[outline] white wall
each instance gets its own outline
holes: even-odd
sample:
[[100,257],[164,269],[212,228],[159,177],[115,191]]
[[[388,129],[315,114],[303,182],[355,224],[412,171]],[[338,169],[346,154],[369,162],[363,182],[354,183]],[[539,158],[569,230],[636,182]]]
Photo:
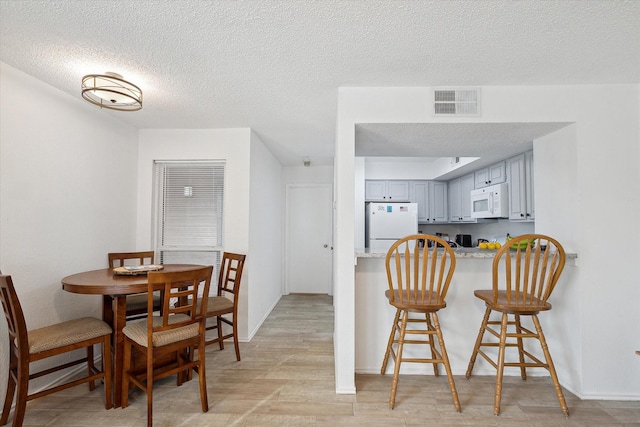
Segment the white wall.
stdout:
[[250,191],[247,195],[249,203],[249,248],[244,275],[248,274],[247,290],[240,295],[249,296],[248,307],[248,339],[252,338],[282,295],[283,271],[284,233],[283,229],[284,207],[282,185],[282,168],[280,164],[256,134],[251,133]]
[[[101,317],[101,298],[67,293],[62,290],[60,280],[67,275],[87,270],[107,267],[107,252],[133,248],[135,241],[136,182],[137,131],[119,120],[119,112],[101,110],[83,100],[80,95],[72,97],[1,62],[0,65],[0,270],[13,278],[29,330],[56,322],[88,315]],[[8,357],[6,321],[0,316],[0,398],[4,400]],[[32,391],[52,380],[45,378],[31,382]]]
[[240,129],[195,129],[191,130],[179,129],[144,129],[139,132],[138,174],[137,178],[139,191],[137,225],[137,243],[139,248],[148,248],[152,243],[153,160],[226,160],[225,173],[224,227],[223,242],[225,249],[235,252],[247,252],[249,242],[249,203],[250,171],[249,167],[250,157],[250,128]]
[[314,166],[313,163],[310,167],[298,166],[287,166],[283,168],[283,186],[282,190],[284,195],[286,192],[286,186],[289,184],[322,184],[333,183],[333,166]]
[[[281,272],[279,268],[281,261],[281,235],[277,234],[282,215],[280,165],[257,137],[247,127],[242,129],[166,130],[147,129],[139,131],[138,196],[137,243],[139,249],[151,247],[152,241],[152,202],[153,160],[226,160],[223,244],[227,251],[247,254],[240,295],[238,328],[239,340],[248,341],[266,316],[281,294]],[[262,227],[260,216],[263,212],[266,219],[277,224],[271,229]],[[277,250],[263,250],[266,240],[276,245]]]
[[338,392],[354,388],[353,375],[354,357],[353,353],[354,271],[353,261],[354,233],[359,233],[355,207],[363,202],[354,198],[354,127],[356,123],[384,123],[473,122],[492,123],[525,122],[575,122],[574,127],[534,143],[536,199],[536,230],[556,236],[569,252],[578,252],[577,266],[573,272],[562,277],[558,290],[552,298],[553,314],[542,321],[549,336],[568,337],[569,345],[551,347],[561,380],[584,398],[640,399],[640,384],[633,379],[640,377],[640,368],[633,350],[640,347],[640,336],[634,339],[623,333],[632,325],[640,325],[640,289],[637,285],[637,250],[601,243],[611,236],[639,236],[639,226],[634,214],[640,207],[640,180],[638,175],[640,126],[639,85],[596,85],[592,86],[524,87],[483,87],[483,115],[479,118],[436,119],[429,115],[427,106],[431,98],[429,88],[340,88],[339,95],[336,147],[337,206],[335,266],[336,308],[336,388]]

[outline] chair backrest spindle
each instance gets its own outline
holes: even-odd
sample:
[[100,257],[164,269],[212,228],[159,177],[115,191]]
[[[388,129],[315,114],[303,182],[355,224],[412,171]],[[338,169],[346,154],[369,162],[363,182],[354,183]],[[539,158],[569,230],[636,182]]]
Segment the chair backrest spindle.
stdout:
[[[455,255],[448,243],[436,236],[417,234],[400,239],[393,244],[387,253],[386,257],[387,277],[392,300],[404,304],[439,304],[444,302],[455,267]],[[424,246],[421,246],[420,242],[424,242]]]
[[[209,266],[196,271],[182,271],[169,273],[160,271],[148,273],[148,313],[153,312],[154,301],[152,295],[154,291],[162,291],[163,296],[162,303],[162,324],[154,325],[152,316],[147,316],[148,334],[148,343],[152,345],[152,337],[154,333],[171,330],[199,322],[201,318],[206,318],[207,308],[205,299],[198,305],[198,294],[208,294],[213,267]],[[186,314],[188,319],[181,321],[174,321],[176,314]]]
[[[537,306],[545,304],[555,287],[565,264],[565,251],[558,241],[548,236],[540,234],[526,234],[507,241],[503,247],[499,249],[494,258],[493,265],[493,299],[497,302],[499,290],[504,290],[509,303],[521,306]],[[504,284],[500,286],[502,277]]]

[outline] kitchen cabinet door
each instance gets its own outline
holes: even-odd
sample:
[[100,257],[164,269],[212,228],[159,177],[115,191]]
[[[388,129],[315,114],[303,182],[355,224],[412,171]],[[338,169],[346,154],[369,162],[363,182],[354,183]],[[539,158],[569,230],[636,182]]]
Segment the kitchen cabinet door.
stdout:
[[409,201],[409,181],[387,181],[387,193],[389,201]]
[[533,151],[525,152],[525,178],[526,200],[526,214],[530,220],[535,220],[534,180],[533,157]]
[[457,178],[449,182],[448,190],[449,194],[449,222],[459,222],[462,220],[461,205],[461,178]]
[[410,201],[418,204],[418,222],[422,224],[433,223],[448,223],[448,203],[447,182],[433,181],[410,181],[410,193],[411,197]]
[[410,202],[417,203],[418,211],[418,223],[429,223],[429,181],[410,181]]
[[475,171],[475,188],[482,188],[487,186],[506,182],[506,172],[505,161],[502,161],[485,168]]
[[383,200],[386,195],[386,181],[366,180],[365,183],[365,200],[370,201],[379,201]]
[[471,173],[460,178],[455,179],[449,182],[448,190],[449,202],[449,222],[477,222],[477,219],[471,217],[471,206],[470,193],[475,187],[475,174]]
[[535,218],[534,211],[533,188],[533,152],[531,151],[511,158],[506,161],[509,181],[509,220],[530,221]]
[[433,181],[429,181],[429,196],[430,218],[432,223],[447,223],[449,218],[448,213],[448,186],[447,182]]
[[474,175],[471,174],[461,177],[461,216],[463,222],[477,222],[478,219],[472,218],[471,211],[471,191],[475,189]]
[[391,201],[404,202],[409,201],[409,181],[384,180],[365,180],[365,201]]

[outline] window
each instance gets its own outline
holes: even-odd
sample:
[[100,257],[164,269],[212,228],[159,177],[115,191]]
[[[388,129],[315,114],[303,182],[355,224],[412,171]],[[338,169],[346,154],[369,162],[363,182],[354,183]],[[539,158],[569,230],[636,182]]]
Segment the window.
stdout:
[[223,229],[224,161],[156,161],[154,165],[155,239],[156,256],[160,263],[181,263],[211,265],[218,269],[223,248],[222,235]]

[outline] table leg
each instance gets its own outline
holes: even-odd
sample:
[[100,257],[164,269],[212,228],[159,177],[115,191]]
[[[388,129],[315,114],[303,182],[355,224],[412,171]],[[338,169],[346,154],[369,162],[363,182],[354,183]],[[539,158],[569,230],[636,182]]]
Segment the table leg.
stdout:
[[114,351],[113,364],[114,367],[113,372],[114,377],[113,381],[114,387],[114,407],[121,407],[122,401],[122,370],[124,359],[124,349],[123,344],[124,340],[122,331],[126,323],[126,296],[115,296],[115,304],[112,305],[113,309],[113,353]]
[[[113,299],[111,295],[103,295],[102,319],[113,328],[114,323],[113,322],[113,314],[114,316],[113,307]],[[112,345],[113,343],[113,337],[112,339]]]

